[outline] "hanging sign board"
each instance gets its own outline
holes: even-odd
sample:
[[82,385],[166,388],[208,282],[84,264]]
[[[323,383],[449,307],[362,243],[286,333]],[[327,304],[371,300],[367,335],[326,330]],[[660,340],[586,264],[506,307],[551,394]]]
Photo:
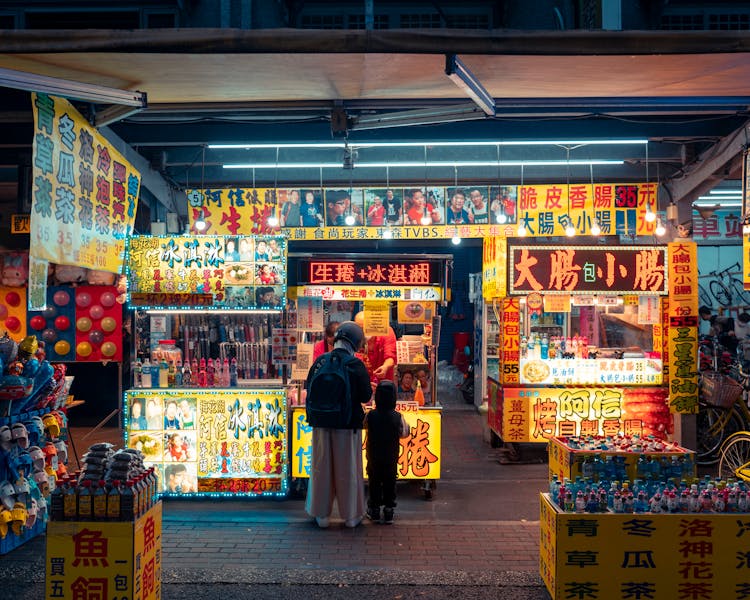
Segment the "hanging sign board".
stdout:
[[281,236],[134,236],[129,240],[127,256],[129,301],[131,305],[159,307],[212,306],[222,308],[253,309],[282,309],[286,301],[286,240]]
[[435,302],[412,301],[413,302],[398,302],[397,307],[398,315],[397,319],[399,324],[420,324],[431,323],[432,317],[435,313]]
[[657,296],[640,296],[638,300],[638,324],[649,324],[653,325],[660,322],[661,312],[660,298]]
[[427,286],[439,286],[442,282],[443,260],[392,260],[388,259],[378,260],[348,260],[303,258],[298,260],[298,283],[308,283],[314,285],[362,285]]
[[30,252],[36,258],[60,264],[73,265],[116,273],[122,273],[125,241],[132,233],[141,181],[140,174],[109,141],[92,128],[67,100],[44,94],[32,93],[34,122],[33,157],[33,178]]
[[649,246],[613,247],[570,247],[510,246],[511,267],[510,278],[510,294],[527,294],[534,291],[549,294],[561,294],[575,292],[604,293],[626,292],[632,294],[667,294],[666,248]]
[[297,330],[307,332],[319,332],[324,330],[324,318],[323,297],[310,297],[304,296],[297,299]]
[[548,313],[551,312],[563,313],[570,312],[571,302],[570,295],[544,295],[544,311]]
[[367,337],[376,336],[388,335],[390,328],[390,310],[388,302],[373,302],[369,301],[364,303],[364,332]]

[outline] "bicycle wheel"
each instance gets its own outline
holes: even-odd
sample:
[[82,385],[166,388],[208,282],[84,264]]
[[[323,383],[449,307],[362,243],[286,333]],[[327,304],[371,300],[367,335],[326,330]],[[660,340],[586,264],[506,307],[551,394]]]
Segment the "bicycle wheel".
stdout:
[[746,305],[750,305],[750,294],[744,289],[744,285],[742,281],[733,277],[730,281],[732,291],[733,291],[735,296],[742,304]]
[[732,303],[732,294],[720,281],[712,280],[709,284],[709,288],[714,297],[721,306],[730,306]]
[[723,441],[733,434],[744,429],[744,424],[740,415],[733,409],[727,409],[701,404],[697,418],[697,440],[696,463],[700,465],[712,465],[717,463],[719,459],[719,450]]
[[706,306],[712,309],[713,305],[713,299],[709,292],[705,288],[705,287],[700,284],[698,285],[699,301],[701,306]]
[[744,431],[733,434],[724,443],[721,448],[718,475],[724,479],[731,477],[740,478],[746,481],[750,481],[750,432]]

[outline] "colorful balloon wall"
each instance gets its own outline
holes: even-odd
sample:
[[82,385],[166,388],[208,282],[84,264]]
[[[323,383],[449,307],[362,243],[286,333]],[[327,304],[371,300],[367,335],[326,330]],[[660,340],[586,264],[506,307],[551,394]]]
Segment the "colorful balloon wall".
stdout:
[[96,362],[104,360],[122,361],[122,305],[116,301],[117,291],[115,286],[56,286],[48,288],[47,307],[44,311],[32,311],[28,313],[28,327],[29,335],[36,335],[38,339],[44,341],[48,360],[60,362]]
[[75,317],[75,288],[68,286],[53,286],[47,288],[47,308],[42,311],[28,311],[28,329],[29,335],[35,335],[39,341],[44,341],[46,357],[50,362],[70,362],[75,361],[75,331],[74,327]]
[[17,342],[21,342],[27,334],[26,319],[26,309],[27,303],[26,288],[4,286],[0,286],[0,337],[7,331],[8,335]]

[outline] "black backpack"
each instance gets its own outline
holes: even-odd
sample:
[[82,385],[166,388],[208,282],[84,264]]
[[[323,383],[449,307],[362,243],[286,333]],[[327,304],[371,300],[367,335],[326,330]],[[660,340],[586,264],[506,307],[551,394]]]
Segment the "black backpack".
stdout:
[[308,424],[313,427],[321,427],[339,429],[345,429],[350,427],[352,415],[351,387],[349,376],[348,365],[358,359],[346,353],[333,351],[323,355],[310,380],[307,388],[306,413]]

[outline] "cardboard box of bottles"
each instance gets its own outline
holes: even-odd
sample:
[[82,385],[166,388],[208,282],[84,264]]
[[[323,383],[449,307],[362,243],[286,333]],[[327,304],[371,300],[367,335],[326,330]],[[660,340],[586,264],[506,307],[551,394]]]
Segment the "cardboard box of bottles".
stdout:
[[120,600],[155,600],[161,597],[161,562],[162,504],[160,500],[135,521],[50,521],[47,528],[46,545],[46,575],[45,598],[72,600],[80,598],[116,598]]
[[[722,600],[742,597],[740,590],[750,587],[750,572],[738,558],[747,556],[747,522],[736,513],[666,514],[639,514],[589,513],[564,513],[550,500],[548,494],[542,493],[540,497],[540,574],[552,599],[581,598],[647,598],[651,600],[673,600],[677,598],[700,598],[704,600]],[[680,551],[674,550],[677,539]]]
[[[639,452],[580,450],[571,449],[565,442],[554,437],[549,439],[549,479],[555,474],[561,482],[566,477],[573,480],[578,476],[584,476],[584,461],[593,461],[597,458],[606,464],[608,456],[617,461],[624,461],[628,481],[633,481],[638,478],[637,469],[638,461],[642,455],[649,460],[654,459],[660,461],[664,458],[670,465],[674,456],[683,466],[684,476],[694,477],[696,472],[695,457],[695,452],[678,446],[671,445],[672,450],[664,452]],[[664,476],[658,475],[657,479],[668,479],[672,476]]]

